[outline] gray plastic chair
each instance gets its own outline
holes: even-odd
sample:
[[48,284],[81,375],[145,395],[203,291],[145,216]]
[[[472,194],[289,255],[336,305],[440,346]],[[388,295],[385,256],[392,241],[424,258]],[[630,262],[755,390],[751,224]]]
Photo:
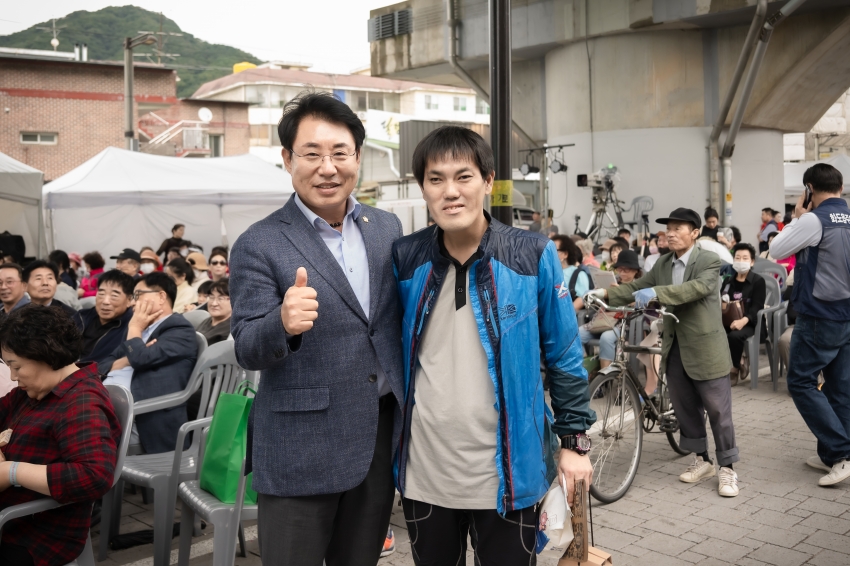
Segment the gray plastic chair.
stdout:
[[[214,526],[213,554],[213,566],[234,566],[237,537],[239,539],[241,522],[245,520],[256,520],[258,516],[258,505],[243,505],[247,481],[245,473],[246,461],[243,457],[235,504],[224,503],[208,492],[200,488],[199,476],[203,461],[206,438],[204,433],[201,443],[195,479],[181,483],[178,490],[178,496],[182,503],[178,566],[188,566],[190,556],[193,525],[197,516]],[[213,419],[208,418],[191,423],[192,431],[208,427]]]
[[210,313],[206,310],[195,309],[187,312],[183,312],[183,317],[193,325],[196,330],[203,321],[211,317]]
[[[134,417],[132,395],[127,389],[119,385],[106,385],[115,413],[122,427],[122,431],[117,452],[118,457],[116,463],[112,487],[119,481],[131,435],[133,419]],[[52,499],[40,499],[35,501],[6,508],[0,511],[0,534],[4,525],[11,520],[18,518],[32,515],[60,507],[63,505]],[[68,564],[68,566],[95,566],[95,563],[90,534],[89,534],[83,551],[76,560]]]
[[[196,470],[199,441],[198,435],[193,435],[191,446],[184,451],[175,451],[159,454],[145,454],[128,457],[119,482],[103,499],[101,531],[98,561],[105,560],[108,554],[108,547],[111,536],[118,535],[124,482],[154,490],[154,566],[165,566],[169,565],[175,503],[179,483],[193,478]],[[202,419],[213,414],[215,404],[221,392],[234,392],[237,385],[247,377],[247,372],[237,364],[233,341],[223,341],[208,348],[201,354],[186,389],[181,392],[136,403],[136,411],[149,412],[186,403],[201,381],[202,394],[198,417]],[[179,430],[175,447],[183,447],[192,422],[183,425]]]
[[766,302],[767,306],[759,311],[754,335],[747,340],[746,347],[750,364],[751,388],[757,390],[758,384],[759,349],[762,325],[766,323],[768,337],[765,343],[765,347],[770,365],[774,391],[778,389],[778,341],[775,337],[774,315],[787,309],[787,303],[782,303],[780,285],[776,278],[770,273],[760,273],[756,271],[766,282]]
[[624,213],[629,212],[633,213],[632,221],[624,221],[624,225],[629,227],[635,235],[641,223],[643,222],[642,215],[646,214],[654,209],[654,199],[649,196],[641,196],[633,199],[632,203],[628,209],[623,210]]
[[[135,412],[136,415],[148,413],[154,411],[178,406],[186,402],[183,398],[188,388],[182,392],[177,392],[149,399],[136,403]],[[201,333],[196,332],[197,357],[198,361],[192,375],[196,375],[199,361],[202,355],[208,347],[207,339]],[[134,456],[144,454],[145,452],[140,444],[136,444],[129,447],[128,456]],[[189,395],[193,394],[201,385],[201,381],[199,380],[194,383],[194,388],[190,391]],[[143,500],[147,505],[147,497]]]
[[753,270],[756,273],[763,276],[768,275],[774,276],[774,278],[778,281],[781,293],[785,291],[787,282],[788,275],[785,266],[779,264],[763,258],[758,258],[755,263]]

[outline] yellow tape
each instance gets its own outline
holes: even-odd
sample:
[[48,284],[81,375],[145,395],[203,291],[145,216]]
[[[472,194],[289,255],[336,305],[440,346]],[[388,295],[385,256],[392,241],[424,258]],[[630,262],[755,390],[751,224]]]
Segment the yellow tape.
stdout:
[[493,187],[491,195],[491,206],[513,206],[513,180],[497,180],[493,182]]

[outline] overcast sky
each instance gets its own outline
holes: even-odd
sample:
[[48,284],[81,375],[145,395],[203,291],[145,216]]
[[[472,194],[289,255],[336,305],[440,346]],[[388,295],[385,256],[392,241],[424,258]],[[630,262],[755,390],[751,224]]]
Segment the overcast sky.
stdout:
[[[392,4],[399,0],[250,0],[246,1],[202,0],[135,0],[132,4],[154,12],[162,12],[184,30],[205,41],[234,46],[253,54],[262,60],[282,60],[311,63],[316,71],[344,73],[369,64],[369,45],[367,39],[367,21],[371,9]],[[40,0],[24,2],[0,0],[0,35],[7,35],[55,17],[59,18],[77,10],[95,11],[107,6],[128,4],[103,0]],[[70,46],[60,44],[60,50],[70,50]],[[45,49],[50,49],[49,36],[45,43]]]

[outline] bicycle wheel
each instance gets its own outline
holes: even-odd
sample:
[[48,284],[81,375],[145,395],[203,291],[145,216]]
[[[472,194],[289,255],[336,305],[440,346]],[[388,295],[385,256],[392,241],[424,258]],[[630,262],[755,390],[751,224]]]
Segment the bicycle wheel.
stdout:
[[625,371],[618,374],[606,374],[597,376],[590,385],[590,404],[597,416],[597,421],[587,433],[592,441],[592,448],[589,455],[594,469],[594,475],[590,491],[595,498],[604,503],[611,503],[620,499],[628,490],[636,474],[641,454],[643,430],[641,424],[641,409],[637,391]]
[[[668,428],[674,425],[675,431],[666,430],[665,432],[668,442],[673,450],[680,455],[688,455],[692,451],[681,449],[678,438],[679,434],[678,425],[674,412],[670,417],[662,417],[662,427]],[[672,407],[667,387],[662,386],[660,400],[662,413],[669,411]]]

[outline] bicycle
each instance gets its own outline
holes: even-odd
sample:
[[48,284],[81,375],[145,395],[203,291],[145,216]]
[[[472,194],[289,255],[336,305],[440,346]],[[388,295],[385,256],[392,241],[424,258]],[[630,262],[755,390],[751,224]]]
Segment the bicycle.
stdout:
[[628,363],[628,354],[635,353],[662,354],[662,347],[645,347],[626,344],[627,329],[632,320],[642,316],[648,310],[655,310],[662,317],[669,316],[679,321],[675,316],[664,309],[639,309],[628,307],[610,307],[597,297],[589,296],[585,299],[591,309],[624,314],[617,324],[620,330],[616,348],[615,359],[611,365],[601,370],[589,385],[590,405],[597,415],[597,421],[587,433],[593,444],[589,454],[594,470],[594,476],[590,491],[595,498],[604,503],[611,503],[623,497],[633,482],[640,460],[644,432],[650,433],[657,423],[660,432],[664,432],[670,445],[680,456],[691,453],[681,448],[676,435],[679,427],[664,378],[659,375],[658,384],[657,403],[649,400],[641,403],[643,387]]

